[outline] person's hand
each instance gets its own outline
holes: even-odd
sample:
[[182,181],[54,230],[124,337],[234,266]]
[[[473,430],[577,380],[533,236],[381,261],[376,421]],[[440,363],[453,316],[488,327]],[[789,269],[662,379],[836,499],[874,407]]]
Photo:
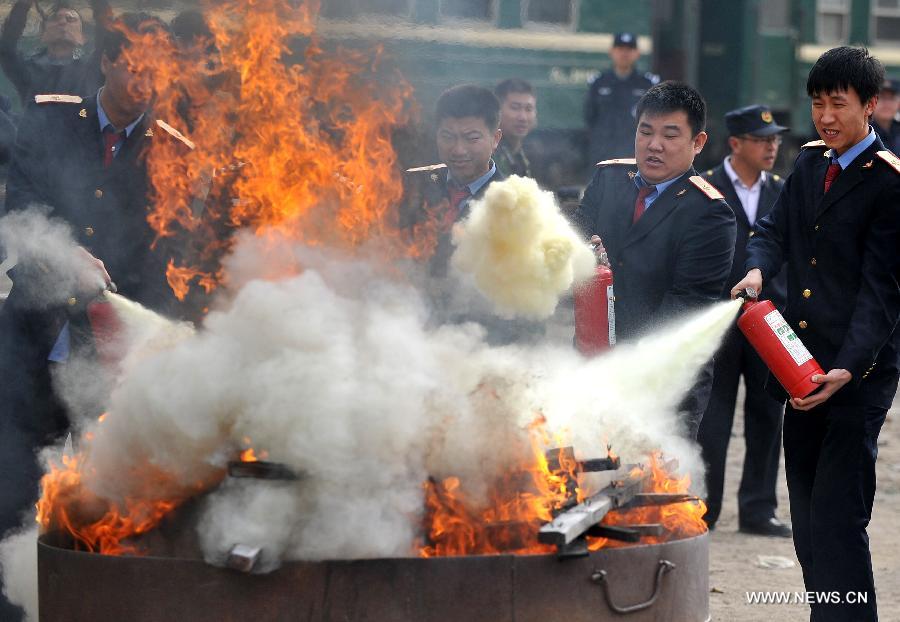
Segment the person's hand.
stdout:
[[605,254],[606,252],[601,239],[598,235],[594,234],[591,238],[589,242],[593,247],[595,254],[598,259],[602,259],[601,255]]
[[735,299],[737,294],[748,288],[753,288],[759,295],[762,290],[763,280],[761,272],[758,268],[753,268],[747,273],[745,277],[732,288],[730,294],[731,299]]
[[827,401],[831,396],[852,379],[852,375],[847,369],[832,369],[825,375],[817,374],[812,376],[810,380],[815,383],[822,385],[819,390],[805,398],[794,398],[790,400],[790,405],[796,410],[803,411],[807,411]]
[[79,246],[76,252],[77,257],[76,260],[78,266],[77,285],[79,291],[94,294],[105,288],[110,288],[113,284],[110,276],[106,270],[103,262],[99,259],[95,257],[83,247]]

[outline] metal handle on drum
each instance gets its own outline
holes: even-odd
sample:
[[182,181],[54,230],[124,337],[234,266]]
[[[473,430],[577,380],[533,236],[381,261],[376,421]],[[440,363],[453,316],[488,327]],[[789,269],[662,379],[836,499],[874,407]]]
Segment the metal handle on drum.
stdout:
[[676,568],[675,564],[667,560],[660,560],[656,574],[653,594],[647,601],[633,605],[622,607],[617,606],[613,603],[607,578],[607,572],[604,570],[595,570],[591,575],[590,579],[595,583],[602,584],[607,604],[611,610],[619,614],[627,614],[643,610],[648,608],[654,604],[658,597],[661,589],[663,575]]

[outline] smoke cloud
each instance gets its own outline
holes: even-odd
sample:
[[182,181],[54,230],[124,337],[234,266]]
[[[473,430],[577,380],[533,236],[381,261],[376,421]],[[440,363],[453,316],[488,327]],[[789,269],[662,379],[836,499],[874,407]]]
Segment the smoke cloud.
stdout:
[[90,256],[75,243],[70,226],[62,220],[50,217],[50,209],[45,206],[33,206],[26,210],[16,211],[0,217],[0,247],[11,257],[15,257],[17,261],[16,269],[30,285],[18,303],[34,308],[45,308],[63,303],[77,292],[94,288],[98,293],[105,288],[104,279],[94,266]]
[[[738,308],[725,302],[635,344],[618,346],[605,356],[586,360],[569,347],[551,345],[490,347],[477,324],[429,328],[429,311],[419,292],[394,273],[383,273],[369,262],[339,258],[326,251],[295,247],[292,256],[306,267],[300,276],[276,281],[246,280],[221,309],[210,312],[201,328],[169,322],[115,295],[109,298],[125,323],[131,346],[119,369],[104,421],[87,423],[82,435],[83,485],[93,496],[120,505],[127,499],[186,499],[206,490],[197,522],[198,539],[208,562],[222,564],[235,543],[263,548],[258,571],[269,571],[286,559],[360,558],[415,555],[424,507],[423,481],[456,476],[470,499],[479,499],[493,478],[531,459],[526,426],[541,412],[549,431],[571,441],[580,457],[605,456],[608,442],[625,462],[644,462],[649,452],[660,449],[696,478],[703,469],[694,444],[682,438],[675,408],[704,362],[710,358]],[[290,482],[222,479],[225,464],[249,445],[302,476]],[[245,239],[231,261],[259,262],[270,246]],[[5,569],[15,566],[14,546],[8,542],[1,560]],[[26,592],[10,586],[10,597],[22,603]]]
[[507,179],[490,185],[483,199],[472,204],[470,215],[454,229],[453,240],[457,247],[452,258],[452,265],[461,272],[473,274],[477,288],[494,303],[498,313],[506,317],[517,316],[534,319],[545,319],[552,315],[562,294],[568,291],[574,283],[590,278],[596,263],[594,255],[562,214],[551,192],[541,190],[533,179],[513,175]]

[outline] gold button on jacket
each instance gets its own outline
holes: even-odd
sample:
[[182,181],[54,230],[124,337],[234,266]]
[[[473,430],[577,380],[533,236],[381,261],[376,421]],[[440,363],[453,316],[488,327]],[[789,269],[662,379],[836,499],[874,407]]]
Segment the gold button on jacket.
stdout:
[[798,325],[800,329],[806,329],[808,325],[806,321],[802,320],[800,321],[799,321]]
[[802,293],[803,297],[809,299],[812,294],[811,290],[807,289],[804,289]]

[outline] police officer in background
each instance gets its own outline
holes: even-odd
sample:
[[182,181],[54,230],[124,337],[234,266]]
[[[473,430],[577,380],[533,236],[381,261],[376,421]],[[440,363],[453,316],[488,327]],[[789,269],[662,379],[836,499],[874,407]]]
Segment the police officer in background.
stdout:
[[[795,551],[802,568],[806,591],[837,594],[839,602],[812,602],[812,621],[872,622],[878,619],[867,526],[871,516],[876,486],[875,466],[879,433],[896,392],[900,370],[900,338],[896,329],[900,316],[900,159],[886,149],[869,123],[885,76],[882,64],[864,49],[844,46],[829,50],[820,56],[808,74],[807,93],[812,99],[812,118],[821,140],[804,146],[771,212],[758,222],[748,245],[747,275],[732,288],[732,297],[748,286],[764,292],[786,262],[787,296],[785,319],[826,373],[811,376],[822,387],[804,399],[790,399],[784,418],[783,438]],[[768,385],[784,399],[788,397],[771,379]]]
[[600,160],[632,157],[634,153],[634,135],[636,123],[636,106],[638,101],[650,87],[659,82],[659,77],[651,73],[640,73],[634,68],[640,56],[637,44],[637,37],[631,33],[623,32],[615,35],[610,53],[612,68],[599,74],[590,85],[585,102],[585,121],[588,132],[588,154],[590,167]]
[[[714,528],[721,512],[727,453],[735,411],[739,379],[744,378],[746,389],[744,408],[744,433],[746,444],[743,470],[738,496],[739,531],[760,535],[790,537],[791,527],[774,517],[777,506],[776,488],[780,454],[783,404],[767,394],[764,389],[768,369],[735,325],[728,332],[715,358],[713,383],[709,404],[701,422],[698,438],[706,465],[707,511],[704,517],[710,529]],[[733,266],[722,296],[728,300],[731,286],[743,276],[747,242],[756,221],[768,214],[785,182],[772,172],[783,135],[789,129],[775,123],[770,109],[765,106],[753,105],[728,112],[725,116],[730,153],[720,165],[704,174],[706,179],[724,195],[736,215],[737,233]],[[767,286],[766,296],[780,309],[784,308],[785,285],[783,276]]]
[[878,101],[872,116],[872,125],[884,145],[896,154],[900,148],[900,122],[896,118],[900,104],[900,95],[897,81],[892,79],[886,79],[879,92]]
[[[626,342],[638,338],[693,311],[720,299],[732,266],[735,241],[735,216],[721,194],[693,169],[693,161],[705,145],[706,102],[691,86],[675,82],[664,82],[649,89],[637,104],[638,126],[633,142],[636,158],[601,161],[572,220],[585,236],[600,236],[605,246],[615,277],[615,308],[617,339]],[[698,426],[708,403],[712,377],[712,364],[704,366],[699,379],[681,404],[686,437],[696,438]]]

